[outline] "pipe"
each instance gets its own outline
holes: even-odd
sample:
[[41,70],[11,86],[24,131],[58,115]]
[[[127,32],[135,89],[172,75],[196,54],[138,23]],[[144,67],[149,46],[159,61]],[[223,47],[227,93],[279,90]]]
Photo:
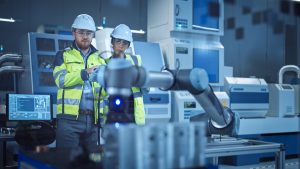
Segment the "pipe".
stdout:
[[18,62],[22,60],[22,55],[16,54],[3,54],[5,55],[1,55],[0,58],[0,65],[5,62],[15,62],[13,63]]
[[11,73],[23,72],[25,70],[24,67],[18,66],[2,66],[4,67],[0,67],[0,74],[3,73],[10,73],[13,72]]

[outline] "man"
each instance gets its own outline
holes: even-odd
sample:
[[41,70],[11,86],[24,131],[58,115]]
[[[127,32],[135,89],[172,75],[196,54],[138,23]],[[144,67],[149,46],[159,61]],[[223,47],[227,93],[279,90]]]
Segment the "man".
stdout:
[[82,145],[86,145],[86,146],[90,152],[97,144],[98,138],[98,129],[97,122],[99,113],[103,111],[100,107],[100,98],[101,87],[98,83],[89,81],[89,75],[93,73],[98,65],[106,64],[105,62],[99,55],[97,50],[91,44],[92,39],[94,36],[96,29],[94,21],[92,17],[86,14],[81,14],[77,16],[72,25],[72,34],[74,38],[73,45],[57,53],[55,61],[55,66],[53,74],[58,89],[57,98],[57,122],[56,143],[57,147],[69,147],[73,148]]
[[[140,66],[141,66],[141,57],[137,55],[135,55],[125,54],[126,49],[128,49],[133,40],[132,35],[132,33],[130,29],[127,25],[121,24],[115,28],[111,34],[111,42],[113,51],[113,55],[107,60],[106,59],[107,63],[111,58],[123,58],[130,61],[133,65]],[[130,105],[123,108],[124,113],[126,114],[125,118],[123,122],[132,122],[138,124],[145,124],[145,113],[143,99],[142,92],[140,88],[132,87],[132,93],[130,97],[123,98],[125,102],[125,104]],[[114,106],[111,106],[115,100],[114,96],[109,96],[109,110],[108,114],[112,112],[113,112],[112,107]],[[109,122],[109,115],[108,115],[107,119]]]

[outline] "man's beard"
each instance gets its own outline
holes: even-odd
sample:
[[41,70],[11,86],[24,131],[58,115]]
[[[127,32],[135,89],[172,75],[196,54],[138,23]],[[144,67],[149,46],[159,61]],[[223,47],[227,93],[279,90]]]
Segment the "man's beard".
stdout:
[[89,48],[91,44],[91,42],[83,41],[79,41],[81,42],[77,43],[77,45],[81,50],[85,50],[89,49]]

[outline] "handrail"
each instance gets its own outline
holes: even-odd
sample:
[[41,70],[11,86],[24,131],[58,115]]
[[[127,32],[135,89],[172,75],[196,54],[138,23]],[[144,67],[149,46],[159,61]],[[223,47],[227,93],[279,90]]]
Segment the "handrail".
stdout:
[[292,71],[296,72],[296,73],[299,79],[300,77],[300,70],[298,66],[294,65],[287,65],[283,66],[280,70],[278,75],[279,77],[279,84],[282,84],[283,82],[283,77],[284,73],[288,71]]

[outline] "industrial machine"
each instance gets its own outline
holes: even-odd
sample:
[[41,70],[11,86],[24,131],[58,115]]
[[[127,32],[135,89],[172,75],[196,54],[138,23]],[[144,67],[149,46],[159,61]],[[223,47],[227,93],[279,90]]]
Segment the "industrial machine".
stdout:
[[175,37],[164,39],[158,41],[161,45],[164,52],[164,56],[168,66],[172,69],[180,68],[181,69],[202,68],[208,73],[209,81],[212,86],[222,86],[224,83],[224,48],[220,41],[220,37],[216,36],[210,36],[198,34],[192,36],[191,34],[189,38],[188,35],[178,35]]
[[[167,0],[162,2],[158,0],[148,1],[147,41],[156,42],[161,45],[167,67],[171,69],[185,69],[200,68],[205,70],[208,75],[209,83],[215,91],[220,91],[220,87],[224,85],[225,68],[224,63],[224,49],[219,37],[223,35],[224,27],[224,4],[222,0],[208,0],[206,1],[190,0],[183,1],[179,0]],[[196,115],[202,112],[203,110],[200,105],[196,104],[196,100],[187,92],[183,91],[172,91],[171,93],[172,102],[177,104],[172,104],[172,117],[171,121],[189,121],[190,116]]]
[[164,1],[156,0],[148,1],[148,31],[147,35],[149,41],[156,41],[168,38],[179,32],[198,34],[223,35],[224,22],[224,4],[222,0],[208,0],[204,1],[194,0],[168,0]]
[[[72,35],[63,35],[40,33],[28,33],[22,38],[21,45],[21,50],[23,55],[23,59],[21,65],[24,66],[25,70],[18,78],[18,93],[35,94],[51,94],[54,96],[56,96],[57,90],[52,74],[54,66],[53,65],[57,51],[65,49],[67,47],[72,45],[73,39]],[[56,97],[53,98],[54,104],[56,104]]]
[[267,116],[283,117],[286,116],[294,116],[295,114],[295,91],[292,85],[288,84],[268,84],[269,88],[269,92],[270,92],[269,96],[270,106]]
[[[171,117],[171,102],[170,91],[163,91],[156,88],[149,88],[149,91],[144,93],[143,97],[144,101],[145,110],[146,116],[146,123],[153,122],[168,122]],[[145,42],[141,42],[135,41],[129,45],[131,46],[124,52],[130,54],[136,54],[141,56],[142,60],[142,66],[146,68],[149,71],[161,71],[165,64],[163,58],[162,52],[159,44],[157,43]],[[109,28],[105,28],[96,32],[94,43],[103,58],[109,58],[112,54],[111,43],[111,39],[110,35],[113,29]]]
[[14,126],[15,132],[10,134],[14,136],[12,140],[16,141],[18,145],[27,150],[33,149],[37,146],[44,145],[49,145],[55,141],[55,130],[52,124],[51,125],[53,111],[52,110],[52,100],[50,94],[15,94],[10,93],[6,95],[6,116],[8,122],[14,122],[17,124]]
[[209,0],[205,1],[191,0],[181,1],[183,0],[167,0],[162,2],[158,0],[154,0],[152,1],[148,1],[148,9],[147,40],[153,42],[158,42],[161,44],[166,62],[169,68],[174,69],[178,68],[182,69],[201,68],[205,70],[208,74],[210,84],[215,88],[215,86],[222,86],[224,83],[224,48],[220,41],[220,36],[223,35],[224,11],[224,4],[222,0]]
[[[173,98],[172,102],[177,104],[172,104],[172,115],[171,122],[190,122],[190,118],[191,118],[195,116],[200,115],[205,113],[204,109],[201,106],[188,91],[177,91],[177,92],[173,92],[171,93],[175,96],[171,97]],[[214,93],[224,107],[230,107],[230,103],[229,98],[226,92],[214,92]]]
[[9,121],[48,121],[52,120],[52,102],[51,95],[43,95],[21,94],[7,94],[6,103],[7,103],[6,107],[7,117]]
[[269,106],[269,91],[268,86],[264,79],[252,78],[244,78],[230,77],[226,77],[225,80],[224,90],[226,91],[230,98],[230,106],[232,110],[240,115],[240,117],[244,118],[248,118],[263,117],[267,114]]
[[298,79],[298,83],[294,84],[292,84],[293,90],[294,88],[294,92],[295,100],[294,98],[295,104],[295,114],[298,115],[300,114],[300,103],[299,105],[300,101],[300,68],[298,66],[294,65],[285,65],[287,66],[283,66],[280,70],[279,73],[278,77],[279,75],[279,84],[283,84],[283,80],[285,72],[290,71],[295,72],[297,76],[295,77]]
[[172,104],[172,116],[171,121],[174,122],[188,122],[190,121],[190,117],[204,113],[205,113],[203,108],[200,105],[189,92],[183,91],[178,91],[176,92],[172,92],[172,102],[177,104]]

